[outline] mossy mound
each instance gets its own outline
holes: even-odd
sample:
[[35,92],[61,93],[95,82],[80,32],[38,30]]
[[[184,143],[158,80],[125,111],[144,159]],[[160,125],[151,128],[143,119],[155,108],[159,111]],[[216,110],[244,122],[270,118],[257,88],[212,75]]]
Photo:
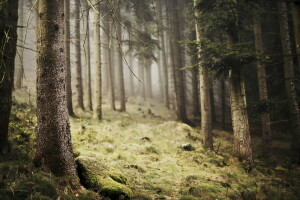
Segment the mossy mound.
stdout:
[[105,165],[93,158],[84,156],[78,156],[76,160],[78,171],[79,176],[82,182],[85,186],[94,190],[98,192],[102,195],[111,199],[130,199],[133,195],[131,190],[126,186],[127,179],[119,170],[105,166]]

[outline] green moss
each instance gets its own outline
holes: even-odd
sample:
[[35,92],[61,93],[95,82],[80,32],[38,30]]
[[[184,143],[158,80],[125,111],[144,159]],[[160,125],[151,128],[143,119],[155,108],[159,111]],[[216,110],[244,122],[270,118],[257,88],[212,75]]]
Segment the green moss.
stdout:
[[192,196],[193,195],[183,195],[178,199],[181,200],[202,200],[200,198]]
[[128,199],[132,197],[132,191],[124,184],[127,182],[127,178],[121,174],[119,170],[113,168],[109,168],[104,165],[98,161],[94,159],[89,157],[79,156],[76,161],[78,168],[79,175],[82,181],[87,187],[91,188],[105,196],[106,196],[112,199],[117,199],[122,196]]

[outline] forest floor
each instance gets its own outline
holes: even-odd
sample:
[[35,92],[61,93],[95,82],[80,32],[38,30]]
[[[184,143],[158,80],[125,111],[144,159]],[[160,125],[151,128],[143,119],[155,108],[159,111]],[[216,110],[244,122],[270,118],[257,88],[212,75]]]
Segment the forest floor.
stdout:
[[[214,143],[216,152],[208,152],[202,148],[199,128],[193,128],[185,124],[175,121],[175,114],[155,101],[146,101],[136,98],[129,98],[127,104],[127,112],[110,111],[108,102],[104,100],[103,111],[104,119],[100,122],[92,119],[92,112],[77,111],[77,117],[70,119],[73,144],[75,155],[93,157],[108,166],[119,169],[128,179],[127,185],[132,189],[134,195],[132,199],[140,200],[163,199],[181,200],[220,199],[243,199],[247,200],[262,199],[280,199],[295,200],[300,198],[300,168],[289,163],[289,138],[286,134],[273,131],[274,137],[274,156],[267,161],[260,157],[261,147],[260,136],[255,134],[252,136],[255,161],[255,167],[250,173],[245,170],[246,166],[232,157],[232,132],[226,131],[214,130]],[[50,173],[33,168],[31,162],[33,155],[36,121],[34,113],[34,105],[30,105],[29,99],[25,99],[20,91],[15,94],[15,102],[12,112],[11,135],[13,147],[12,157],[4,159],[0,166],[0,199],[55,199],[59,196],[63,199],[92,199],[91,194],[79,197],[63,195],[68,193],[61,180],[52,177]],[[192,148],[181,148],[186,144],[190,144]],[[14,198],[22,194],[24,198]]]

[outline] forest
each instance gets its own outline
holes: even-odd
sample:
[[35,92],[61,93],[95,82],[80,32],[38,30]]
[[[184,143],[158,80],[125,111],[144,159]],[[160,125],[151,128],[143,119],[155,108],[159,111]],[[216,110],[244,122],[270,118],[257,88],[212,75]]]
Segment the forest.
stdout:
[[0,0],[0,200],[228,200],[296,200],[300,199],[300,21],[300,0],[114,0]]

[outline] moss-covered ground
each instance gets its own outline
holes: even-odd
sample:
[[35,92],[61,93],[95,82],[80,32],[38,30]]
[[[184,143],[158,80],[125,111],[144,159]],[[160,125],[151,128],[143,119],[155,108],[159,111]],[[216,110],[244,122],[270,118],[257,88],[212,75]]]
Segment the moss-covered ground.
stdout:
[[[127,112],[110,111],[108,102],[104,99],[103,112],[104,119],[100,122],[92,119],[92,112],[77,110],[77,118],[70,118],[74,152],[76,156],[86,156],[91,157],[104,164],[121,172],[123,176],[127,178],[126,184],[133,192],[132,200],[165,199],[197,200],[204,199],[239,199],[250,200],[254,199],[267,200],[280,199],[295,200],[300,198],[300,168],[290,163],[289,148],[290,134],[273,131],[274,137],[274,155],[265,161],[261,156],[260,139],[259,133],[252,133],[255,162],[255,167],[251,172],[247,172],[244,165],[231,156],[232,146],[232,132],[226,131],[214,130],[216,152],[207,152],[202,148],[200,130],[175,121],[175,114],[154,101],[146,101],[136,98],[129,98],[127,104]],[[35,108],[29,105],[27,99],[25,104],[16,97],[17,104],[13,106],[10,134],[13,152],[10,156],[2,159],[0,163],[0,199],[58,199],[97,199],[96,194],[88,191],[78,195],[69,185],[67,178],[63,179],[54,178],[48,170],[34,169],[31,162],[34,152],[35,141],[34,133],[36,125]],[[186,151],[181,147],[185,144],[190,144],[193,148]]]

